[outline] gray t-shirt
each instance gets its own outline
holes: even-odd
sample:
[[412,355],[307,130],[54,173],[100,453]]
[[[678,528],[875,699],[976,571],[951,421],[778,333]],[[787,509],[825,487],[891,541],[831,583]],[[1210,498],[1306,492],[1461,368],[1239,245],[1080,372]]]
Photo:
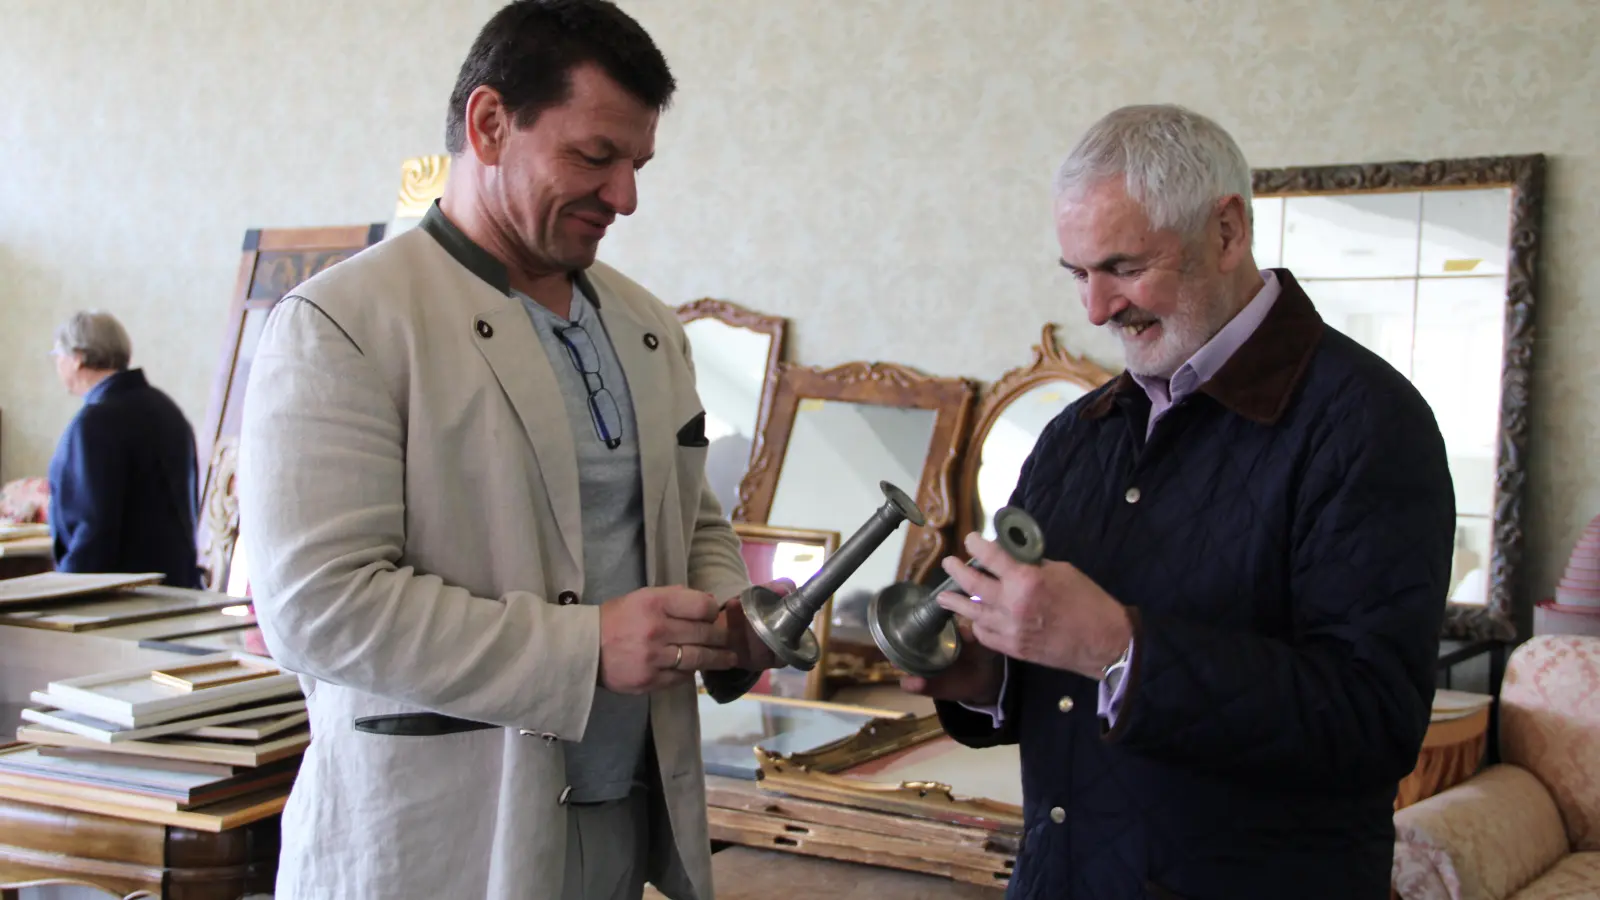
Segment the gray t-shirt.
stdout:
[[[575,286],[569,321],[519,292],[513,292],[524,304],[561,387],[576,448],[580,483],[584,580],[582,603],[600,604],[645,587],[645,553],[640,453],[634,409],[624,373],[596,309]],[[649,696],[621,695],[598,685],[583,741],[563,743],[571,802],[595,802],[625,798],[644,773],[645,744],[649,736]]]

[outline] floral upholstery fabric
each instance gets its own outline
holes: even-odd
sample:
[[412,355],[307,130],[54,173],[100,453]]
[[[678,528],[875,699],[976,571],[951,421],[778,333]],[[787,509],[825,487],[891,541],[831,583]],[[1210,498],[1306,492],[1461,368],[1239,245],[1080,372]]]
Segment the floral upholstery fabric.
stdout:
[[0,490],[0,524],[35,524],[48,522],[49,486],[47,479],[40,477],[27,477],[7,483]]
[[1503,900],[1530,884],[1568,854],[1569,846],[1558,809],[1537,778],[1528,772],[1512,766],[1493,766],[1465,783],[1401,810],[1395,815],[1396,849],[1393,865],[1393,887],[1404,900]]
[[1542,635],[1529,640],[1514,652],[1505,673],[1501,694],[1501,759],[1532,772],[1552,795],[1564,821],[1574,851],[1600,851],[1600,637],[1574,635]]
[[1524,890],[1514,895],[1510,900],[1595,900],[1600,897],[1600,852],[1581,852],[1568,855],[1550,871]]

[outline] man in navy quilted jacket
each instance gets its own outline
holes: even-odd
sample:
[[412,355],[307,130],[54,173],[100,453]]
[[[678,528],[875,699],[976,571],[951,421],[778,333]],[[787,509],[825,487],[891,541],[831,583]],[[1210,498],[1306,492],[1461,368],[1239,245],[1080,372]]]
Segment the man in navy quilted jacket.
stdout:
[[1393,843],[1392,805],[1399,781],[1414,767],[1428,722],[1454,530],[1454,496],[1443,441],[1431,410],[1405,376],[1350,338],[1326,326],[1289,270],[1258,270],[1252,255],[1251,170],[1233,139],[1214,122],[1176,106],[1122,108],[1092,126],[1061,167],[1054,192],[1060,254],[1091,321],[1121,338],[1127,371],[1064,411],[1045,429],[1024,467],[1012,501],[1038,519],[1047,537],[1047,563],[1025,567],[974,535],[965,546],[995,577],[944,561],[973,599],[946,592],[939,602],[971,621],[971,637],[957,665],[934,679],[907,678],[905,688],[935,696],[947,731],[970,746],[1020,743],[1026,826],[1009,897],[1042,899],[1381,900],[1387,896]]

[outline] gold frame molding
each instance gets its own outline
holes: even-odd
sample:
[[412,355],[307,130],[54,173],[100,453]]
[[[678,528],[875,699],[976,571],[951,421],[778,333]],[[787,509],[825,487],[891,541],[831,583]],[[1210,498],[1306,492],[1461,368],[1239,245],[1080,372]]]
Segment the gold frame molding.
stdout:
[[1523,522],[1536,302],[1544,194],[1545,156],[1526,155],[1253,170],[1253,192],[1258,198],[1470,189],[1505,187],[1511,191],[1502,366],[1488,599],[1485,605],[1448,603],[1442,634],[1447,639],[1514,641],[1531,631],[1533,603],[1521,581],[1525,539]]
[[1007,407],[1034,387],[1063,380],[1092,391],[1114,378],[1115,374],[1086,358],[1072,353],[1063,347],[1058,339],[1056,323],[1045,323],[1039,343],[1032,347],[1032,363],[1008,371],[981,393],[972,431],[968,438],[957,489],[958,507],[955,532],[959,540],[970,532],[978,530],[977,523],[984,513],[977,492],[977,479],[982,463],[982,452],[985,439]]
[[[781,363],[770,413],[756,439],[752,452],[753,462],[739,488],[740,502],[733,515],[734,520],[767,523],[800,400],[808,399],[931,410],[936,414],[929,449],[914,496],[925,517],[926,525],[910,528],[897,571],[897,580],[922,581],[937,565],[950,543],[949,530],[954,520],[954,471],[964,444],[965,426],[976,391],[974,383],[967,379],[930,376],[909,367],[893,363],[850,362],[830,369]],[[870,498],[874,509],[882,498]]]

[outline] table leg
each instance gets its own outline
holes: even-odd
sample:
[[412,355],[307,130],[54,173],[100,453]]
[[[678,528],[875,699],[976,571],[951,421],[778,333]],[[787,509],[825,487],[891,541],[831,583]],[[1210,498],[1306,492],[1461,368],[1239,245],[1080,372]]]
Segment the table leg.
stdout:
[[1488,692],[1496,699],[1490,707],[1490,718],[1487,735],[1488,741],[1487,764],[1492,766],[1500,761],[1498,733],[1499,721],[1499,699],[1508,650],[1507,644],[1495,641],[1489,652],[1490,666]]

